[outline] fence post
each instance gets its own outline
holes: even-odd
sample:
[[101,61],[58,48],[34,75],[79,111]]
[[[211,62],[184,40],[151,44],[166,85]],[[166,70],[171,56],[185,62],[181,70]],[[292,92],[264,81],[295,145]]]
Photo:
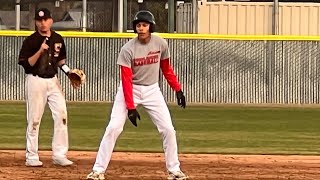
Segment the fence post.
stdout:
[[119,0],[118,5],[118,18],[119,16],[118,21],[118,32],[121,32],[119,33],[123,32],[123,14],[124,16],[123,11],[123,0]]
[[16,27],[15,27],[18,32],[20,29],[20,16],[21,18],[20,11],[20,0],[16,0],[16,10],[15,8],[16,14]]
[[83,27],[82,28],[83,32],[86,32],[87,24],[87,0],[83,0],[83,5],[82,20],[82,25]]
[[274,0],[273,7],[273,14],[272,29],[272,34],[274,35],[278,35],[279,33],[279,2],[278,0]]
[[[126,32],[127,32],[127,28],[128,16],[128,12],[127,14],[128,11],[127,0],[123,0],[123,31]],[[133,28],[135,28],[134,26]]]
[[192,3],[192,33],[198,33],[198,4],[197,0],[193,0]]
[[170,33],[174,33],[175,15],[175,9],[176,7],[175,0],[168,0],[168,22],[169,20],[168,25],[168,32]]

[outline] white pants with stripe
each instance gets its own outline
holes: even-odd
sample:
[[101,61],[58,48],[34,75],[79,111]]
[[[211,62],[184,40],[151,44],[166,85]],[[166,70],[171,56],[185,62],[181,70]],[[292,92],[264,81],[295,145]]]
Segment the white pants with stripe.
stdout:
[[53,158],[65,158],[68,150],[68,140],[67,119],[67,115],[66,102],[61,87],[60,83],[57,77],[49,78],[42,78],[28,74],[26,77],[26,102],[27,112],[26,147],[26,159],[33,160],[39,160],[38,149],[38,144],[39,130],[41,119],[47,102],[51,111],[54,122],[54,130],[52,144],[52,154]]
[[[133,97],[135,106],[140,105],[144,107],[150,116],[151,119],[157,128],[162,137],[163,141],[163,147],[165,155],[166,166],[169,171],[180,171],[180,163],[178,159],[178,154],[176,138],[176,133],[173,126],[169,110],[162,94],[159,87],[158,83],[149,86],[145,86],[133,85]],[[123,92],[122,86],[120,86],[116,95],[112,110],[111,115],[110,121],[107,127],[104,135],[100,144],[95,163],[92,170],[101,173],[105,172],[109,164],[111,157],[116,141],[118,137],[122,131],[127,118],[127,110]]]

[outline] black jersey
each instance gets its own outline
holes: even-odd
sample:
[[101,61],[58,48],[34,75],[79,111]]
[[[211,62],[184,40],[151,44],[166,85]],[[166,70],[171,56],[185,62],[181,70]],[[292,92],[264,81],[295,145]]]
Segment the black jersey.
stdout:
[[[57,73],[58,67],[58,62],[66,58],[66,50],[64,41],[61,35],[57,34],[56,32],[52,31],[50,37],[43,36],[36,32],[26,38],[23,43],[19,56],[19,60],[18,64],[23,66],[26,74],[38,75],[39,77],[48,78],[54,77]],[[28,63],[28,58],[34,55],[40,48],[45,38],[47,38],[46,44],[50,47],[47,51],[43,52],[39,59],[37,61],[34,66],[30,66],[29,61]]]

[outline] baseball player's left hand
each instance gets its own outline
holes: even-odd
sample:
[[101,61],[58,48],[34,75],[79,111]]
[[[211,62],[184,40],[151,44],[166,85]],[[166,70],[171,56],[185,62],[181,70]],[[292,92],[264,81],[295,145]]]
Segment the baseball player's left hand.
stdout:
[[184,94],[183,93],[181,89],[180,91],[176,92],[176,94],[178,105],[182,107],[183,108],[187,107],[186,106],[186,103]]
[[77,69],[73,69],[68,72],[68,76],[70,80],[72,87],[76,89],[80,88],[81,85],[85,83],[86,77],[85,72],[84,74],[83,70]]
[[128,117],[130,121],[131,121],[133,125],[137,127],[137,117],[140,121],[140,116],[137,110],[135,109],[132,109],[128,110]]

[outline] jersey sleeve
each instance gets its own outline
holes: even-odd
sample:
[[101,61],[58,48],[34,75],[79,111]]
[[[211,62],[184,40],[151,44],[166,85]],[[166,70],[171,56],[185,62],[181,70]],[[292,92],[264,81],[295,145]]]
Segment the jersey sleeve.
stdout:
[[132,77],[132,69],[128,67],[122,66],[120,66],[121,74],[121,79],[123,91],[124,96],[127,109],[135,109],[133,97]]
[[165,78],[170,86],[173,90],[177,91],[181,90],[181,87],[175,74],[172,67],[171,68],[170,61],[170,56],[169,49],[167,41],[163,40],[162,43],[162,48],[160,66],[161,70]]
[[22,61],[26,60],[33,55],[31,49],[32,46],[31,46],[29,42],[29,38],[26,38],[23,42],[22,46],[19,53],[19,62]]
[[133,90],[132,83],[133,75],[132,71],[131,64],[132,55],[131,55],[129,50],[124,46],[121,50],[118,57],[117,64],[120,65],[121,76],[121,80],[122,84],[123,92],[127,109],[133,109],[135,108],[134,104],[133,95]]
[[23,41],[23,42],[22,46],[20,50],[18,60],[18,64],[24,67],[26,71],[27,70],[31,68],[31,67],[28,60],[34,53],[32,50],[32,44],[31,46],[29,37],[27,38]]
[[131,55],[130,50],[124,47],[123,48],[122,47],[118,57],[117,63],[118,65],[131,68],[132,57],[132,53]]
[[170,58],[170,54],[167,41],[166,42],[163,38],[161,42],[161,47],[162,53],[161,51],[161,56],[160,60],[165,60]]
[[170,64],[169,59],[164,59],[166,60],[161,60],[160,63],[160,67],[164,76],[166,79],[171,88],[176,91],[176,92],[181,90],[181,87],[175,74]]

